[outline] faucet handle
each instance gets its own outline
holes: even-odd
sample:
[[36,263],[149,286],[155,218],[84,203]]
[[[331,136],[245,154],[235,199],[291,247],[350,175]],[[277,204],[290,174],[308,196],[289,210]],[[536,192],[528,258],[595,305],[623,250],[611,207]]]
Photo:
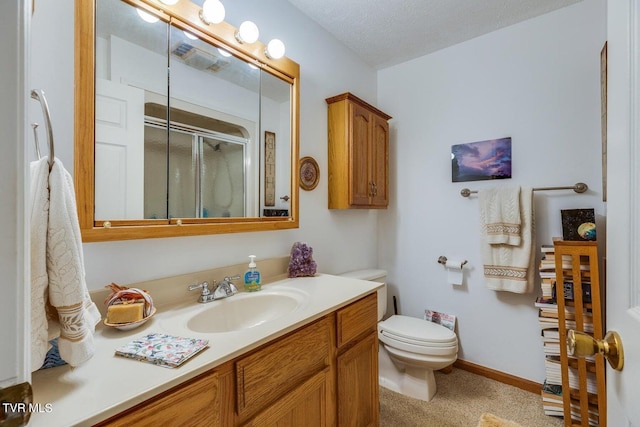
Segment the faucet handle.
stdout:
[[192,285],[191,284],[188,288],[189,291],[197,290],[198,289],[202,289],[201,296],[205,296],[210,294],[209,284],[206,280],[204,282]]
[[237,280],[241,278],[241,275],[236,275],[234,276],[230,276],[232,277],[226,276],[224,279],[224,281],[229,282],[232,280]]

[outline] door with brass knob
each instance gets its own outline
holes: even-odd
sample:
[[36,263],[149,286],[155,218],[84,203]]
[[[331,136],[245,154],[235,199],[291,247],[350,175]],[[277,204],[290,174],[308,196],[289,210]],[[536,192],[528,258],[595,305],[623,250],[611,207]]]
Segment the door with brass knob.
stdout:
[[610,365],[614,370],[621,371],[624,365],[624,354],[621,340],[619,334],[614,331],[608,332],[602,340],[595,339],[590,335],[583,332],[568,329],[566,342],[569,355],[577,357],[585,357],[592,356],[596,354],[601,354],[606,358]]
[[640,123],[640,73],[637,68],[640,63],[640,0],[608,1],[606,8],[607,21],[606,48],[601,56],[606,61],[601,69],[606,70],[606,125],[605,129],[609,149],[606,156],[608,173],[606,188],[606,276],[607,282],[606,305],[606,319],[607,329],[617,331],[624,341],[625,363],[623,371],[607,370],[607,421],[609,426],[640,426],[640,221],[640,140],[638,131]]

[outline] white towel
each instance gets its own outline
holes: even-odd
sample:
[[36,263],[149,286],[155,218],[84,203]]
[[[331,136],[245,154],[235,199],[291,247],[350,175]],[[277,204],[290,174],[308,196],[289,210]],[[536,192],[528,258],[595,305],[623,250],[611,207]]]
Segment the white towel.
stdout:
[[487,242],[490,244],[504,244],[516,246],[520,245],[521,241],[521,230],[520,187],[506,187],[502,188],[493,188],[479,191],[478,197],[481,216],[485,229]]
[[31,163],[30,203],[31,259],[31,366],[33,372],[42,366],[49,347],[48,340],[59,336],[58,344],[61,358],[72,366],[77,366],[89,359],[94,354],[93,333],[96,325],[100,320],[100,315],[95,305],[90,298],[86,286],[81,239],[76,207],[72,178],[57,158],[50,173],[48,169],[48,159],[44,158]]
[[72,366],[76,366],[90,359],[94,353],[93,333],[96,325],[101,319],[101,315],[90,297],[86,285],[81,235],[78,221],[73,180],[59,159],[55,159],[49,178],[50,193],[48,230],[47,237],[47,270],[49,282],[49,302],[55,308],[60,328],[60,337],[58,343],[61,358]]
[[507,291],[517,293],[529,293],[533,291],[536,270],[534,245],[535,229],[533,206],[533,189],[523,187],[520,192],[521,243],[517,246],[506,244],[491,244],[488,238],[484,218],[482,224],[482,257],[484,268],[485,284],[490,289],[498,291]]
[[49,205],[48,178],[48,162],[47,157],[30,163],[30,226],[31,288],[31,370],[35,371],[42,366],[48,349],[48,328],[46,311],[48,284],[48,279],[46,263],[46,246]]

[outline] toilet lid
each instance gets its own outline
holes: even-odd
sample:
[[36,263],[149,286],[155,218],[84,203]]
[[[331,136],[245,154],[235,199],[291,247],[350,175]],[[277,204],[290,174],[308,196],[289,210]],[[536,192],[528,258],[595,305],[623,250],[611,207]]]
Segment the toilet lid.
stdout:
[[394,315],[384,321],[378,323],[378,327],[379,331],[390,337],[393,337],[398,340],[408,342],[415,344],[422,344],[426,346],[450,346],[457,343],[457,337],[454,332],[447,328],[438,324],[421,319],[402,315]]

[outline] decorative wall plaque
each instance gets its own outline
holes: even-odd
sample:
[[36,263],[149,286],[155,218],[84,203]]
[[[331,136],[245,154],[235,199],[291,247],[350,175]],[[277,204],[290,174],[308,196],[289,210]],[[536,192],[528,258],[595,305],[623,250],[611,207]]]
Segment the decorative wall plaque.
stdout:
[[275,206],[275,175],[276,171],[275,158],[275,149],[276,137],[274,132],[265,131],[265,202],[265,206]]
[[318,165],[316,161],[311,157],[304,157],[300,160],[299,175],[299,183],[301,188],[308,191],[313,190],[317,185],[319,181],[319,177],[320,173]]

